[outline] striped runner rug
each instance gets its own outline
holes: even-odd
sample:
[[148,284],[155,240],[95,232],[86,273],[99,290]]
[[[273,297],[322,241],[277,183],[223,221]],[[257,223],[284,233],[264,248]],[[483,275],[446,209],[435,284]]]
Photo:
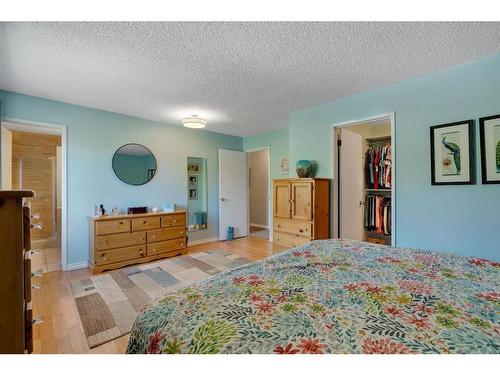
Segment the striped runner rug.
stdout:
[[151,300],[189,285],[223,271],[250,263],[251,260],[221,249],[215,249],[207,251],[185,255],[140,265],[132,266],[76,281],[71,283],[73,295],[88,345],[92,348],[129,333],[140,309]]

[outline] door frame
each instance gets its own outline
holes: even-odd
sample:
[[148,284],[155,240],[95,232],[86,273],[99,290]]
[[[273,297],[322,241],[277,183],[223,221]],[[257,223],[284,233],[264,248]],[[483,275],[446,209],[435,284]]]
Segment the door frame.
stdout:
[[245,150],[247,157],[247,180],[248,184],[247,195],[247,201],[248,223],[248,233],[250,233],[250,197],[249,193],[250,176],[249,174],[250,170],[248,160],[248,154],[250,153],[267,150],[268,152],[267,168],[268,176],[268,229],[269,235],[268,240],[271,241],[273,240],[272,230],[273,226],[272,218],[273,218],[272,194],[273,194],[272,188],[271,171],[271,150],[270,146],[261,147]]
[[2,117],[2,127],[4,122],[9,124],[11,126],[5,126],[8,130],[20,131],[45,132],[52,130],[58,132],[61,137],[61,221],[61,267],[63,271],[66,271],[73,268],[73,267],[68,268],[68,230],[67,209],[68,203],[67,196],[67,126],[65,125],[47,123],[14,118],[6,117]]
[[396,137],[395,112],[386,113],[332,124],[332,136],[331,134],[333,152],[332,159],[333,173],[334,183],[332,184],[333,190],[332,209],[334,220],[332,220],[333,224],[333,237],[338,239],[340,222],[339,217],[340,212],[339,207],[340,202],[339,198],[341,193],[339,188],[340,184],[338,176],[338,159],[337,157],[339,150],[337,143],[336,130],[340,128],[354,125],[375,123],[384,120],[389,120],[391,127],[391,153],[393,166],[391,171],[392,175],[391,192],[391,225],[392,229],[391,236],[391,246],[397,246],[396,211],[397,183],[396,176],[397,171],[396,164]]

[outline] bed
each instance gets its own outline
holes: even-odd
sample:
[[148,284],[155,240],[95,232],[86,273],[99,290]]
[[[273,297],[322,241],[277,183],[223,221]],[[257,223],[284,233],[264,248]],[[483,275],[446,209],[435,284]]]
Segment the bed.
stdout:
[[277,353],[282,354],[319,353],[500,353],[500,263],[448,254],[397,248],[349,240],[327,240],[314,242],[288,250],[275,256],[216,275],[199,283],[153,301],[143,308],[134,324],[128,343],[127,353]]

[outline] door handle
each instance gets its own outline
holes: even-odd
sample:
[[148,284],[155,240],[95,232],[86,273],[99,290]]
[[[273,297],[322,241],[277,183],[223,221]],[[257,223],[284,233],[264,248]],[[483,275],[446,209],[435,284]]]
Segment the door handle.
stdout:
[[220,200],[221,201],[227,201],[227,199],[221,197]]

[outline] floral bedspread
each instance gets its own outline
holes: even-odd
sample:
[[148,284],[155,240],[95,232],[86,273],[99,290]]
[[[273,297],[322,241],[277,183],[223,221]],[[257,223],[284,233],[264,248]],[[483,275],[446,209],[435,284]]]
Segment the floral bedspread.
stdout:
[[329,240],[313,242],[257,262],[216,275],[202,282],[156,300],[146,306],[137,318],[131,333],[127,353],[275,353],[284,354],[307,353],[500,353],[500,264],[482,259],[466,258],[450,254],[403,249],[348,240]]

